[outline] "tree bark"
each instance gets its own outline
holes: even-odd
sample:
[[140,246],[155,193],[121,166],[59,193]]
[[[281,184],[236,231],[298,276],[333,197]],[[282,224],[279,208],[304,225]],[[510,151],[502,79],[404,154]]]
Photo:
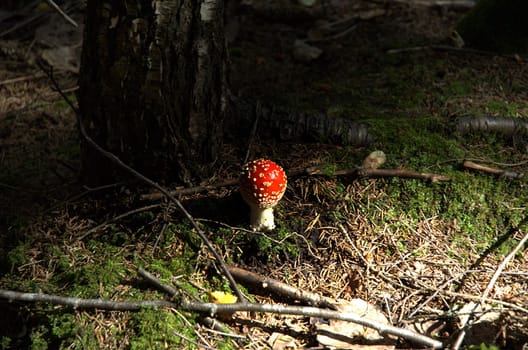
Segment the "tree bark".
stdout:
[[[87,0],[86,18],[78,97],[83,123],[90,136],[105,149],[115,154],[128,164],[157,180],[175,180],[189,184],[195,179],[207,176],[217,158],[223,137],[223,121],[228,109],[225,44],[223,30],[223,0]],[[87,144],[81,143],[81,174],[84,181],[91,184],[114,182],[119,175],[113,167]]]

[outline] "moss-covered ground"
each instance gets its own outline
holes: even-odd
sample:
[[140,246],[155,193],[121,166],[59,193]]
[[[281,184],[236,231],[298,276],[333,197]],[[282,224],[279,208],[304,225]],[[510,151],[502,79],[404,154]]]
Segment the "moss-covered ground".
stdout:
[[[518,173],[528,172],[527,132],[507,135],[488,132],[459,133],[455,128],[458,115],[528,118],[526,61],[502,56],[491,56],[459,51],[414,50],[388,54],[387,49],[403,49],[417,45],[444,43],[464,11],[431,7],[413,7],[397,3],[385,6],[385,15],[360,22],[350,35],[314,44],[323,49],[323,57],[311,63],[300,63],[291,58],[291,42],[316,24],[310,19],[284,16],[272,21],[266,8],[239,9],[239,34],[229,46],[234,92],[294,110],[307,110],[366,123],[375,140],[366,147],[319,144],[284,144],[256,138],[251,157],[268,156],[292,171],[315,165],[327,164],[326,176],[290,176],[287,193],[276,211],[277,230],[266,235],[246,231],[248,211],[234,187],[182,197],[182,201],[227,262],[329,297],[343,299],[362,298],[379,306],[394,325],[415,327],[439,320],[443,329],[430,335],[448,341],[460,326],[457,310],[480,297],[498,266],[528,231],[527,217],[528,187],[525,178],[509,179],[463,168],[464,159]],[[169,202],[141,202],[138,195],[152,190],[118,183],[99,189],[87,188],[78,183],[79,149],[74,117],[46,79],[36,78],[25,82],[0,84],[0,289],[119,301],[135,301],[168,298],[136,275],[141,266],[168,284],[177,285],[187,297],[207,301],[209,291],[231,291],[228,284],[211,263],[211,256],[185,218]],[[308,319],[254,315],[260,326],[227,324],[246,337],[238,341],[198,325],[196,314],[174,309],[145,308],[138,312],[75,309],[41,303],[0,302],[0,347],[18,349],[87,349],[264,348],[272,330],[295,334],[300,345],[317,346],[311,327],[292,327],[292,323],[307,325]],[[476,348],[519,348],[527,342],[528,257],[522,248],[495,283],[487,304],[499,313],[486,337],[467,335],[465,346]],[[373,150],[382,150],[388,158],[383,168],[447,175],[451,181],[441,182],[401,178],[360,178],[332,175],[332,171],[355,168]],[[1,73],[8,79],[32,72],[33,66],[20,64],[14,71],[9,53],[2,52]],[[241,159],[230,157],[219,163],[216,178],[236,178]],[[341,4],[343,12],[353,13],[374,4],[360,2],[359,8]],[[249,290],[256,301],[272,301],[271,297]],[[334,19],[340,16],[335,7],[326,15]]]

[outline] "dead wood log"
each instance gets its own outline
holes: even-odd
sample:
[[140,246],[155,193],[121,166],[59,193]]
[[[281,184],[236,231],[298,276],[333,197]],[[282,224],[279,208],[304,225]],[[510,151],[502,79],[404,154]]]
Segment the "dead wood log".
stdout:
[[373,139],[366,124],[357,122],[347,118],[331,117],[321,113],[300,112],[284,108],[265,106],[251,101],[239,99],[236,104],[237,108],[237,116],[229,121],[237,125],[227,125],[226,129],[236,131],[231,137],[235,140],[245,140],[252,127],[254,120],[259,119],[257,134],[261,140],[275,140],[291,142],[315,142],[342,145],[350,145],[361,146],[368,145]]
[[455,118],[455,130],[461,134],[465,134],[477,132],[493,132],[512,137],[517,136],[524,136],[528,135],[528,119],[526,118],[500,117],[496,116],[461,116]]

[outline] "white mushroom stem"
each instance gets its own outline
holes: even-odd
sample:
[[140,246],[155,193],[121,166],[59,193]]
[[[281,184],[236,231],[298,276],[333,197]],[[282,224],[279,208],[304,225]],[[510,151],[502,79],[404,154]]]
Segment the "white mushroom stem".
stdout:
[[250,219],[251,228],[255,231],[272,231],[275,227],[274,221],[273,208],[265,208],[263,209],[256,206],[250,205],[251,210]]

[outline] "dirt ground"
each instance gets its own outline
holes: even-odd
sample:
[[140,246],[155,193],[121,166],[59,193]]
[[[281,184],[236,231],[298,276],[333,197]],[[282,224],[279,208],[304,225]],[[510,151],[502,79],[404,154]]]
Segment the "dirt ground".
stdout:
[[[285,198],[277,211],[279,235],[253,236],[245,229],[247,209],[232,186],[183,197],[182,202],[206,230],[227,261],[302,289],[344,302],[361,299],[376,307],[390,323],[453,344],[469,314],[473,319],[464,339],[466,348],[522,348],[528,344],[528,262],[524,247],[505,264],[500,265],[526,234],[526,179],[503,179],[461,168],[462,158],[494,160],[488,166],[525,174],[528,169],[526,134],[456,137],[448,125],[458,116],[528,117],[528,81],[526,57],[500,56],[456,48],[455,24],[468,10],[466,2],[432,5],[433,1],[324,1],[310,8],[289,1],[246,1],[230,5],[226,18],[233,94],[294,110],[309,111],[367,123],[377,141],[366,147],[340,145],[279,143],[256,139],[252,151],[254,157],[267,155],[292,171],[326,163],[332,169],[350,169],[376,148],[387,153],[387,168],[415,170],[420,173],[448,174],[455,185],[432,184],[426,181],[394,178],[358,179],[353,176],[291,176]],[[16,17],[1,17],[0,64],[0,289],[122,300],[138,298],[144,290],[134,275],[139,265],[150,267],[166,281],[188,283],[203,299],[209,289],[227,289],[211,265],[209,251],[195,238],[178,210],[164,201],[145,202],[138,196],[152,190],[118,183],[93,190],[78,182],[79,151],[75,117],[38,65],[53,66],[56,79],[74,100],[82,34],[49,9],[31,9]],[[0,333],[3,348],[178,348],[180,343],[189,348],[319,348],[331,345],[320,338],[320,319],[273,315],[240,316],[248,323],[227,321],[234,331],[246,335],[239,344],[196,324],[189,336],[169,309],[165,316],[129,312],[75,311],[1,302]],[[218,174],[209,183],[237,176],[240,150],[233,151],[226,145],[227,160],[219,164]],[[410,348],[413,343],[401,338],[396,342],[373,343],[379,348]],[[277,303],[276,297],[254,293],[255,301]],[[147,322],[169,328],[168,335],[157,335],[161,328],[148,329]],[[79,7],[71,7],[72,16],[83,28]],[[269,340],[274,333],[289,337],[285,344]],[[368,347],[365,337],[358,336],[353,343]],[[503,269],[498,281],[490,283],[495,272]],[[346,325],[336,331],[345,334],[351,330]]]

